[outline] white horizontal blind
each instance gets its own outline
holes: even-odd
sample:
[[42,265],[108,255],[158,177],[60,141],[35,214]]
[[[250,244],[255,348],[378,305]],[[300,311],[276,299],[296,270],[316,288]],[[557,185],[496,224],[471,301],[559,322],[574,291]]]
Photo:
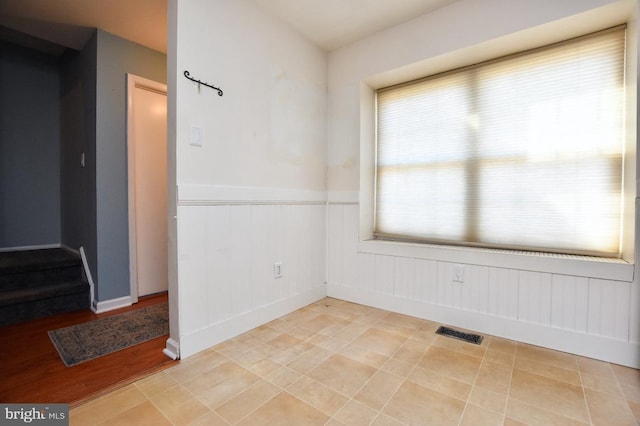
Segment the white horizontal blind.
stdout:
[[382,90],[377,93],[377,158],[375,235],[379,237],[414,239],[435,242],[597,255],[619,255],[621,234],[624,119],[624,85],[625,29],[618,28]]

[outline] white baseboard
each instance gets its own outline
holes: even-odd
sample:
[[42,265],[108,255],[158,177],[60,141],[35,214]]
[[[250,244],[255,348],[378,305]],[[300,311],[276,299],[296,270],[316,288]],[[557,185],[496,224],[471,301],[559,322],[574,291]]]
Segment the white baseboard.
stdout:
[[97,303],[98,303],[95,299],[95,286],[90,269],[88,263],[85,252],[83,247],[80,247],[79,252],[81,257],[84,270],[86,276],[90,287],[90,293],[91,309],[96,312]]
[[57,248],[61,248],[61,243],[56,244],[34,245],[26,246],[4,247],[0,247],[0,252],[21,251],[33,250],[46,249]]
[[103,301],[93,301],[91,309],[96,313],[102,313],[121,308],[129,306],[133,304],[130,296],[127,296],[119,298]]
[[64,244],[60,244],[59,247],[70,251],[77,254],[80,254],[80,251]]
[[441,323],[508,339],[587,357],[640,369],[640,342],[630,342],[594,335],[501,317],[479,312],[465,310],[413,300],[376,292],[370,289],[366,291],[356,288],[333,284],[327,284],[327,296]]
[[236,316],[185,335],[180,335],[180,358],[184,359],[199,352],[287,314],[326,297],[326,288],[323,284],[304,293],[266,305],[259,307],[254,310]]
[[168,357],[174,360],[178,359],[180,356],[180,348],[179,343],[174,340],[170,338],[166,340],[166,346],[164,350],[163,348],[163,353]]

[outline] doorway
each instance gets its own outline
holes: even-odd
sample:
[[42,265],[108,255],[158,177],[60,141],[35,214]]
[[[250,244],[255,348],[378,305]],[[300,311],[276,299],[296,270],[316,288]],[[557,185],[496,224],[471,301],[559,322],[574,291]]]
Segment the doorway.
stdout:
[[131,298],[132,303],[136,303],[139,297],[166,291],[168,290],[167,247],[167,106],[166,85],[128,73],[127,78],[127,128],[129,224]]

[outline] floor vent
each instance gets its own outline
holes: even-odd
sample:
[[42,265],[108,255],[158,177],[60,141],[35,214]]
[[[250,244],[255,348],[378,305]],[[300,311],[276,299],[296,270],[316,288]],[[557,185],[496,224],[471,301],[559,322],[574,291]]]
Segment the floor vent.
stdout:
[[438,334],[458,339],[471,343],[476,344],[481,344],[483,337],[479,335],[470,333],[466,333],[449,328],[448,327],[440,326],[436,332]]

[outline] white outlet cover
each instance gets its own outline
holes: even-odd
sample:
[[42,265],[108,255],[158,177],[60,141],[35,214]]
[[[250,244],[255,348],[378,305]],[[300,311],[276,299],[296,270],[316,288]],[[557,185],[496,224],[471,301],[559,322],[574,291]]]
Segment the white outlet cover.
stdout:
[[275,262],[273,266],[273,274],[274,278],[281,278],[282,276],[282,263],[280,262]]
[[454,265],[453,270],[453,281],[456,282],[463,283],[464,281],[464,266],[460,265]]

